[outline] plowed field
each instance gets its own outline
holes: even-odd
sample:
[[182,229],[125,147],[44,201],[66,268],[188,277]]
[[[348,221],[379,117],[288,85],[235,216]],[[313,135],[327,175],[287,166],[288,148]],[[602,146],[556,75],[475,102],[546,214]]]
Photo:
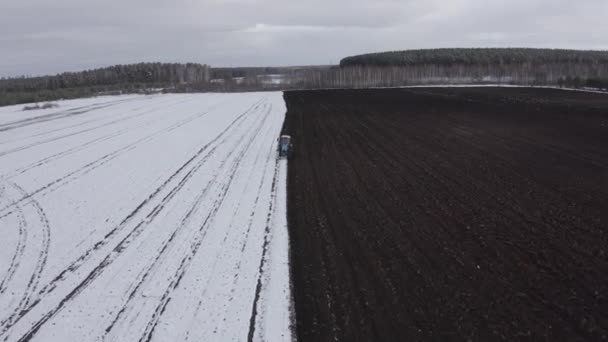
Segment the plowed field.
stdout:
[[302,341],[529,340],[608,340],[608,99],[608,95],[545,89],[477,88],[348,90],[285,92],[288,111],[284,131],[294,137],[297,155],[288,168],[288,215],[298,338]]

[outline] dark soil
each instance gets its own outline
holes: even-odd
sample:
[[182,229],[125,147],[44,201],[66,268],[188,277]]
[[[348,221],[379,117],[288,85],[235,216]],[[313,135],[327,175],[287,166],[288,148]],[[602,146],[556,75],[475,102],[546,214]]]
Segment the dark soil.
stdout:
[[290,161],[288,180],[288,210],[297,330],[299,341],[488,341],[493,340],[608,341],[608,95],[556,90],[507,88],[421,88],[411,89],[304,91],[285,92],[288,109],[284,132],[293,136],[297,157]]

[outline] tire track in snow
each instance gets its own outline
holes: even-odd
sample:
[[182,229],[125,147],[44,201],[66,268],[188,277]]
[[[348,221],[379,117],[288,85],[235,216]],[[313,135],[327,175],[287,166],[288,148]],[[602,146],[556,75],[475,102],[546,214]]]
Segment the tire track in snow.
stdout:
[[[38,258],[35,267],[17,307],[9,316],[0,322],[0,336],[7,331],[14,322],[28,311],[31,303],[34,305],[38,302],[38,299],[33,299],[40,282],[41,275],[47,263],[51,234],[50,229],[50,225],[46,215],[43,209],[37,201],[32,197],[30,197],[27,205],[31,205],[35,209],[42,228],[42,235],[41,246]],[[22,187],[15,183],[8,180],[4,180],[20,193],[25,195],[26,191]]]
[[[61,152],[59,152],[41,159],[26,166],[20,168],[5,177],[10,178],[28,171],[34,168],[41,166],[65,156],[77,152],[95,144],[106,141],[130,131],[130,128],[124,128],[116,132],[113,132],[86,142],[86,143],[80,145]],[[170,100],[157,103],[155,108],[129,116],[103,123],[104,124],[93,127],[93,129],[103,128],[108,126],[126,121],[145,115],[149,114],[154,111],[158,110],[158,106],[167,104],[172,105],[185,103],[188,101],[179,101],[175,102],[175,99]],[[49,134],[47,133],[74,127],[69,125],[68,127],[63,127],[53,131],[49,131],[28,137],[30,138],[35,136]],[[39,145],[38,142],[25,146],[25,149]],[[144,106],[133,110],[133,111],[145,108]],[[22,150],[23,146],[16,149]],[[85,130],[87,132],[91,130],[90,128]],[[13,153],[9,151],[7,154]]]
[[31,125],[69,117],[75,115],[83,114],[92,111],[96,109],[101,109],[109,107],[111,105],[99,105],[95,104],[82,109],[76,108],[67,110],[28,118],[10,122],[4,124],[0,124],[0,132],[3,132],[27,126]]
[[20,204],[27,201],[36,195],[41,194],[44,196],[47,192],[52,192],[61,186],[77,179],[89,173],[95,169],[118,157],[122,153],[135,148],[135,144],[131,144],[103,156],[90,163],[86,164],[78,169],[67,174],[29,193],[24,191],[19,199],[14,200],[13,202],[0,209],[0,215],[7,211]]
[[140,337],[139,342],[147,342],[151,341],[155,330],[162,316],[171,300],[171,294],[177,289],[187,270],[203,242],[207,232],[209,224],[213,221],[225,198],[243,157],[251,144],[247,144],[247,148],[242,152],[237,163],[233,166],[233,170],[231,170],[230,177],[227,183],[223,186],[222,191],[211,210],[206,217],[199,230],[199,234],[191,245],[189,252],[186,256],[182,258],[180,265],[173,276],[171,282],[161,298],[153,314],[152,318],[146,327],[142,336]]
[[[42,145],[48,143],[75,136],[80,134],[85,133],[116,124],[142,116],[154,111],[158,110],[158,107],[141,112],[137,114],[130,116],[120,118],[95,126],[91,127],[78,131],[69,133],[56,137],[49,138],[39,141],[31,143],[27,145],[18,147],[1,152],[0,153],[0,157],[25,150]],[[162,103],[165,104],[171,101],[167,101]],[[178,103],[172,104],[174,105]]]
[[50,162],[55,161],[63,157],[77,152],[85,149],[97,143],[104,142],[120,135],[124,131],[120,131],[120,133],[117,132],[97,138],[79,146],[57,153],[39,160],[26,166],[22,167],[7,175],[6,174],[6,178],[12,178],[22,174],[36,168],[47,164]]
[[[238,139],[235,147],[231,149],[229,153],[221,163],[213,177],[208,183],[201,193],[199,193],[186,214],[182,218],[178,227],[164,244],[155,258],[143,273],[143,275],[136,286],[132,288],[131,292],[126,296],[127,300],[122,304],[122,308],[118,311],[113,320],[105,330],[104,340],[120,320],[125,313],[129,308],[130,303],[142,289],[148,279],[149,275],[153,274],[153,271],[165,255],[165,252],[170,249],[170,245],[175,241],[179,233],[186,228],[188,223],[195,213],[197,213],[201,203],[207,196],[213,185],[217,183],[217,178],[224,175],[223,169],[225,165],[236,151],[238,146],[244,145],[229,170],[229,184],[231,183],[246,153],[262,129],[270,114],[270,110],[268,110],[252,132],[247,131]],[[251,136],[246,140],[247,135]]]
[[[97,251],[109,243],[111,239],[119,233],[154,199],[178,176],[191,164],[200,157],[209,149],[205,159],[215,152],[217,145],[212,147],[238,124],[242,123],[242,119],[253,110],[257,109],[266,98],[263,98],[239,115],[222,131],[212,140],[201,148],[160,186],[123,219],[120,224],[109,232],[91,248],[73,262],[40,291],[39,297],[43,297],[54,291],[61,281],[65,279],[71,273],[75,272]],[[143,230],[162,210],[165,206],[185,184],[193,174],[193,169],[190,169],[178,183],[131,231],[123,238],[118,243],[105,258],[90,271],[85,278],[51,309],[38,320],[19,341],[29,341],[39,330],[44,324],[62,310],[64,306],[79,294],[87,287],[140,235]],[[24,312],[8,326],[6,330],[0,333],[0,337],[19,321],[28,312]],[[38,300],[26,309],[30,311],[38,302]]]
[[[30,193],[26,193],[23,197],[11,203],[0,209],[0,215],[5,211],[13,206],[25,201],[32,196],[42,193],[43,196],[58,189],[58,188],[75,180],[106,164],[124,153],[135,149],[138,145],[152,140],[162,134],[170,132],[186,124],[207,114],[210,111],[207,111],[194,116],[185,120],[181,121],[166,128],[161,129],[146,136],[134,142],[120,148],[97,159],[83,166],[78,169],[67,174]],[[47,161],[39,165],[44,165],[50,161]],[[33,167],[39,166],[38,164]]]
[[[83,122],[71,125],[65,126],[50,130],[46,130],[42,132],[31,135],[25,137],[17,138],[11,140],[7,140],[0,142],[0,145],[11,143],[22,140],[26,140],[34,138],[69,129],[87,125],[93,123],[99,122],[108,119],[105,117],[97,118]],[[123,117],[124,119],[128,120],[142,115],[150,112],[157,108],[161,105],[170,104],[176,99],[170,99],[170,100],[159,102],[154,104],[152,109],[143,112],[137,113],[133,116]],[[141,110],[147,107],[146,105],[135,108],[129,110],[133,112]],[[102,125],[96,127],[104,127],[103,123]],[[121,113],[120,111],[117,113]]]
[[15,251],[11,259],[9,267],[6,273],[0,282],[0,295],[4,293],[15,274],[20,265],[21,260],[23,257],[24,252],[27,241],[27,222],[20,206],[17,206],[15,212],[19,218],[19,232],[18,241],[16,246]]
[[[103,240],[97,242],[92,249],[89,250],[75,261],[65,270],[58,275],[54,280],[58,281],[64,278],[66,273],[76,271],[88,258],[92,252],[99,249],[107,244],[111,238],[120,232],[124,227],[128,223],[137,215],[142,211],[145,206],[152,202],[166,187],[170,183],[192,163],[204,153],[208,149],[221,138],[223,138],[230,128],[248,112],[245,112],[238,118],[233,121],[229,127],[222,132],[214,139],[197,151],[197,153],[187,161],[160,186],[123,219],[117,226],[104,236]],[[160,204],[156,205],[153,209],[145,218],[147,221],[151,221],[162,209],[168,200],[172,198],[192,175],[192,169],[190,169],[176,187],[172,188],[168,195],[163,198]],[[213,147],[210,153],[214,152],[216,147]],[[205,162],[210,155],[203,158]]]
[[[89,141],[83,144],[52,155],[25,166],[16,170],[5,177],[10,178],[19,175],[36,168],[47,164],[50,162],[55,161],[61,158],[83,150],[88,147],[96,145],[99,143],[107,141],[120,136],[131,131],[131,128],[125,128],[118,131]],[[210,107],[206,112],[198,113],[169,127],[168,132],[183,126],[204,116],[221,104],[217,104],[217,105]],[[177,102],[177,104],[182,104],[188,101]],[[156,121],[146,124],[149,125]],[[135,115],[140,117],[141,114]],[[132,120],[133,117],[127,118]],[[150,112],[146,112],[143,114],[147,114]],[[168,102],[163,102],[163,104],[167,103]]]
[[100,109],[111,107],[124,102],[127,102],[140,99],[134,98],[132,99],[124,99],[103,103],[93,104],[86,106],[74,108],[63,111],[47,114],[15,121],[3,124],[0,124],[0,132],[11,130],[27,126],[71,117],[88,113]]
[[[139,291],[141,287],[145,285],[148,277],[152,274],[153,270],[165,255],[165,252],[170,246],[182,229],[184,229],[192,217],[201,202],[210,190],[212,185],[216,182],[220,174],[218,171],[203,190],[197,197],[187,212],[182,218],[178,227],[165,242],[150,265],[142,273],[141,279],[128,295],[126,296],[127,300],[123,303],[122,308],[118,311],[116,316],[105,330],[106,334],[109,333],[125,312],[128,306],[131,301]],[[231,154],[229,154],[228,158],[222,161],[218,170],[223,170],[224,166]],[[203,163],[199,163],[193,172],[197,172]]]
[[[262,192],[263,187],[266,183],[264,177],[260,181],[255,198],[252,204],[252,209],[247,222],[247,227],[243,236],[242,242],[239,249],[241,253],[241,256],[233,268],[234,275],[229,297],[232,299],[236,291],[236,287],[241,274],[240,272],[243,258],[242,258],[248,242],[250,232],[253,225],[255,215]],[[185,342],[190,341],[190,331],[195,323],[195,319],[203,306],[203,299],[207,292],[207,288],[212,278],[210,276],[202,288],[203,290],[195,309],[185,337]],[[258,164],[264,151],[263,148],[258,154],[254,162],[254,166]],[[214,261],[210,274],[215,274],[215,271],[218,264],[218,257]],[[268,169],[269,164],[263,159],[264,165],[262,174],[265,175]],[[267,159],[272,157],[272,155],[276,148],[273,143],[270,154],[266,155]],[[227,231],[223,241],[223,244],[227,239],[230,231]],[[237,204],[239,208],[241,203]],[[234,210],[237,212],[238,208]],[[248,187],[249,183],[245,186]]]
[[264,271],[270,238],[270,230],[272,223],[277,194],[277,185],[280,168],[279,159],[275,160],[275,166],[271,188],[271,198],[268,211],[265,230],[264,231],[264,240],[258,273],[258,278],[252,308],[252,313],[250,319],[248,338],[248,342],[253,342],[255,337],[256,321],[258,313],[258,306],[263,284]]

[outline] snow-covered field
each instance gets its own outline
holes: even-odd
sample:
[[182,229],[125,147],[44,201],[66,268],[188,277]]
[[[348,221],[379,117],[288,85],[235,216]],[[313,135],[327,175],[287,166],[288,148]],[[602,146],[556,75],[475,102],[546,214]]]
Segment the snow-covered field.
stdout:
[[23,112],[20,106],[0,108],[0,341],[226,341],[237,340],[292,341],[286,218],[286,163],[275,159],[276,141],[286,112],[281,93],[248,93],[103,97],[59,102],[59,108]]

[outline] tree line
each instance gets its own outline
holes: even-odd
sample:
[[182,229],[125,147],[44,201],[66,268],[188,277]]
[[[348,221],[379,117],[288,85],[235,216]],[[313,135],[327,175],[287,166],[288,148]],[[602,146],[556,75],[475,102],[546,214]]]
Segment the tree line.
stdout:
[[415,85],[454,84],[507,84],[541,86],[557,86],[577,88],[586,87],[602,89],[608,88],[608,65],[603,67],[580,63],[572,64],[561,63],[557,64],[535,65],[531,64],[511,65],[436,65],[432,64],[406,67],[400,66],[383,67],[375,66],[357,66],[334,68],[326,70],[312,70],[299,75],[297,79],[291,82],[295,87],[311,89],[320,88],[354,88],[377,87],[393,87]]
[[5,105],[43,101],[49,101],[64,98],[71,98],[94,95],[101,92],[131,92],[141,89],[160,87],[169,87],[187,83],[205,83],[209,81],[210,75],[210,69],[208,65],[191,63],[184,64],[172,63],[140,63],[127,65],[119,65],[77,72],[67,72],[50,76],[0,78],[0,105]]
[[309,70],[299,75],[297,80],[291,83],[301,88],[391,87],[412,85],[455,84],[508,84],[531,85],[550,85],[566,87],[588,87],[602,89],[608,88],[608,51],[592,51],[516,48],[475,48],[473,49],[434,49],[399,51],[376,53],[349,57],[342,59],[339,66],[325,70]]
[[427,49],[384,52],[365,54],[343,58],[340,62],[340,67],[363,66],[406,66],[435,65],[447,66],[456,65],[498,65],[531,64],[543,65],[548,64],[608,64],[608,51],[578,50],[552,49],[515,48],[445,48],[443,49]]

